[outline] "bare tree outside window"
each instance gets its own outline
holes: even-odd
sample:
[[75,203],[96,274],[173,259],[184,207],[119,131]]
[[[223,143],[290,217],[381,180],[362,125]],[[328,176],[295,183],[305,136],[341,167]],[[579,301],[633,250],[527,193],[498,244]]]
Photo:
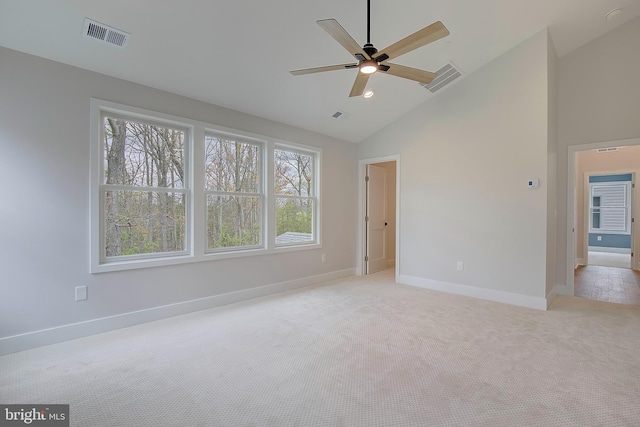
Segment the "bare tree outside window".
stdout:
[[308,243],[314,239],[313,235],[314,193],[313,171],[314,159],[313,155],[277,148],[274,152],[274,164],[276,204],[276,244]]
[[207,211],[207,221],[208,249],[253,247],[261,244],[262,240],[263,197],[260,179],[260,167],[261,151],[258,145],[207,134],[205,138],[205,188]]
[[318,192],[322,150],[229,129],[217,129],[217,125],[92,98],[90,113],[91,120],[91,272],[95,273],[205,261],[312,248],[320,246],[319,223],[320,200]]
[[110,257],[156,253],[184,252],[186,245],[186,198],[184,168],[185,131],[118,118],[106,117],[103,119],[104,133],[104,181],[102,187],[104,202],[104,222],[105,256]]

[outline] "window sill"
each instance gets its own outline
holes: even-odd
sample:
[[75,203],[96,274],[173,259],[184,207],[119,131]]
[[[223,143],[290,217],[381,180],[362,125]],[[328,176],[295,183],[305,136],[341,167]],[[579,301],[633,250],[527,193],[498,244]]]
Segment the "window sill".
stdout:
[[171,256],[159,258],[129,260],[104,263],[91,266],[91,273],[94,274],[148,268],[168,266],[199,262],[232,259],[272,254],[320,249],[323,246],[319,243],[311,243],[286,246],[281,246],[269,249],[261,248],[234,251],[215,253],[206,253],[199,255],[191,255]]

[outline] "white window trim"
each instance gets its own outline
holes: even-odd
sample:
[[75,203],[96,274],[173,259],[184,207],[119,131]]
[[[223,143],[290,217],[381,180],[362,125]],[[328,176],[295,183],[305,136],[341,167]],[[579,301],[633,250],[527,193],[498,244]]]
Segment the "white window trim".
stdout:
[[[99,273],[198,262],[315,249],[321,248],[322,212],[321,206],[322,200],[321,186],[322,174],[322,149],[242,131],[213,124],[102,100],[91,97],[90,107],[90,273]],[[129,257],[125,259],[106,262],[101,253],[104,246],[100,221],[102,206],[100,187],[104,164],[102,148],[102,128],[101,117],[104,112],[129,118],[187,129],[189,134],[185,143],[185,167],[190,166],[185,185],[188,190],[187,201],[187,225],[185,232],[187,237],[185,254],[155,254],[143,257]],[[264,220],[263,227],[263,245],[259,247],[230,248],[226,251],[207,251],[206,224],[206,209],[204,185],[204,142],[205,134],[226,135],[262,145],[262,180]],[[315,175],[314,241],[307,243],[275,246],[275,202],[273,168],[273,152],[278,147],[289,150],[315,154]]]
[[[604,235],[609,234],[628,235],[631,231],[631,195],[632,181],[613,181],[609,182],[605,181],[606,182],[590,182],[589,184],[588,225],[590,234],[602,234]],[[596,229],[592,228],[593,212],[594,207],[592,206],[593,200],[593,186],[603,186],[605,185],[625,185],[626,199],[625,214],[626,218],[624,231],[618,230],[610,230]],[[601,206],[596,208],[602,208]]]

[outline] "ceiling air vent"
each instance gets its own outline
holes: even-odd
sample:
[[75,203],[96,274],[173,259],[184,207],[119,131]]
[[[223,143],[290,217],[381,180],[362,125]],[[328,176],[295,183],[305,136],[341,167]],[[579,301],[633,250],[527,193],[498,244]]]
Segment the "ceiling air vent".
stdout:
[[347,117],[347,113],[340,111],[336,111],[331,117],[335,119],[343,119]]
[[443,88],[451,83],[463,75],[453,64],[449,63],[443,67],[436,72],[437,76],[431,83],[427,84],[419,83],[431,92],[434,93]]
[[105,25],[85,17],[83,29],[83,36],[99,40],[112,45],[124,48],[128,42],[130,34]]

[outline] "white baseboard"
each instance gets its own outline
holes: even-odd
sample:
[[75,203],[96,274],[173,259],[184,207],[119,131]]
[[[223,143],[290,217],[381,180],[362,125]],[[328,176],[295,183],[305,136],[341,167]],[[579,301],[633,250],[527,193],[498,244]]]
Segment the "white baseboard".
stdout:
[[427,279],[404,275],[399,275],[396,282],[427,289],[482,299],[491,301],[498,302],[540,310],[547,310],[547,299],[500,291],[446,282]]
[[582,258],[577,258],[576,261],[574,268],[574,269],[582,265],[586,265],[586,263],[584,259]]
[[588,249],[589,252],[597,252],[616,253],[627,254],[631,254],[631,250],[628,248],[621,248],[607,247],[589,246]]
[[556,285],[554,289],[554,293],[555,291],[556,295],[560,295],[573,296],[573,292],[570,292],[567,285]]
[[558,296],[557,287],[556,285],[547,295],[546,298],[546,309],[548,310],[551,305],[556,297]]
[[42,346],[127,327],[175,316],[229,304],[322,283],[355,275],[355,269],[346,269],[333,272],[248,289],[224,294],[207,297],[105,317],[26,333],[7,337],[0,338],[0,356]]

